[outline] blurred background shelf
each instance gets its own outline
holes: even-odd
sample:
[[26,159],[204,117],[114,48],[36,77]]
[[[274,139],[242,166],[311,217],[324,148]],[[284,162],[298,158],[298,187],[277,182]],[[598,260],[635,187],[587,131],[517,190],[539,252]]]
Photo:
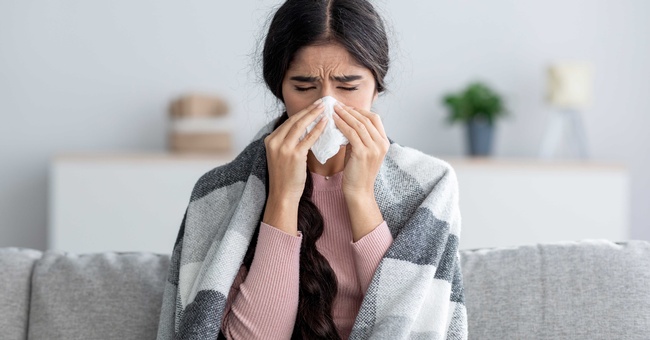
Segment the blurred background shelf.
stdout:
[[[613,240],[626,240],[629,236],[629,182],[627,169],[620,164],[588,161],[544,161],[532,159],[456,158],[437,156],[452,164],[458,176],[462,222],[461,249],[470,249],[484,247],[511,246],[541,242],[602,238]],[[161,153],[65,154],[53,157],[49,171],[48,248],[80,253],[108,251],[147,251],[170,254],[194,185],[205,172],[233,160],[234,155],[212,156],[200,154]]]

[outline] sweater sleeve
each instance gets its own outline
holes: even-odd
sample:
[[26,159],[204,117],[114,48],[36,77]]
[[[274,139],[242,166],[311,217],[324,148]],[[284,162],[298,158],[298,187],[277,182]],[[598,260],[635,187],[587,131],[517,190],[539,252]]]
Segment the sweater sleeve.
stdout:
[[355,242],[351,241],[354,257],[356,272],[362,291],[364,295],[379,264],[385,253],[392,243],[393,238],[385,220],[373,230]]
[[249,272],[242,266],[231,287],[222,319],[222,330],[227,339],[268,339],[272,338],[289,339],[293,330],[297,313],[299,298],[299,257],[302,238],[302,233],[298,230],[298,236],[291,235],[263,222],[261,224],[254,256]]

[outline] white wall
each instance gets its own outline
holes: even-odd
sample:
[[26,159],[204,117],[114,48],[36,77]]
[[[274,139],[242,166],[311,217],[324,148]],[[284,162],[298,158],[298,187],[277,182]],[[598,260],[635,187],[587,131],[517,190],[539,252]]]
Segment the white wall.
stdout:
[[[257,130],[277,112],[274,100],[261,83],[255,48],[264,33],[264,24],[278,1],[78,1],[0,0],[0,237],[0,246],[17,246],[44,249],[46,240],[47,192],[47,166],[53,154],[77,151],[159,151],[166,148],[167,101],[184,91],[215,91],[230,101],[236,126],[236,150],[240,151]],[[463,155],[464,135],[460,126],[447,127],[443,122],[445,112],[439,101],[442,94],[461,87],[474,78],[485,79],[504,95],[515,117],[498,123],[495,156],[534,158],[549,114],[543,102],[545,65],[557,59],[590,59],[595,65],[594,104],[585,117],[592,160],[621,162],[630,168],[632,189],[632,238],[650,240],[650,151],[650,114],[650,20],[650,2],[639,0],[614,1],[542,0],[383,1],[377,3],[388,19],[392,33],[394,60],[388,79],[390,92],[376,103],[375,111],[383,115],[387,132],[396,141],[440,157]]]

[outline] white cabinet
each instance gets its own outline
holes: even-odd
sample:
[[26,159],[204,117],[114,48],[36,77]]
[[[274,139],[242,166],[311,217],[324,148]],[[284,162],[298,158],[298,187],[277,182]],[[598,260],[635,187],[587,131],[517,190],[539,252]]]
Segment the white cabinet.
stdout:
[[[456,171],[459,182],[462,223],[460,248],[465,249],[591,238],[604,238],[617,241],[627,239],[629,212],[627,171],[620,165],[558,161],[554,163],[532,160],[463,159],[440,157],[450,163]],[[54,158],[50,170],[48,237],[48,248],[79,253],[107,251],[149,251],[159,253],[171,253],[193,186],[201,175],[217,166],[227,163],[235,157],[184,156],[162,153],[161,154],[63,155]]]
[[194,185],[201,175],[217,166],[227,163],[234,157],[184,157],[167,154],[122,154],[118,155],[68,155],[56,157],[50,167],[48,235],[48,248],[80,253],[108,251],[149,251],[159,253],[171,253]]
[[627,171],[622,165],[579,161],[500,160],[478,159],[451,159],[447,160],[456,171],[459,184],[459,202],[461,213],[461,231],[460,248],[467,249],[486,247],[506,246],[587,239],[608,239],[614,241],[626,241],[630,235],[629,216],[629,183]]

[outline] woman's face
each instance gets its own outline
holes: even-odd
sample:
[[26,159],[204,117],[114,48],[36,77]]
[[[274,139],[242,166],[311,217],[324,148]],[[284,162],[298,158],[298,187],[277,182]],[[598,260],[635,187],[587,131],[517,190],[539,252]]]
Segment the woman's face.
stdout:
[[298,50],[283,80],[282,87],[282,92],[288,116],[291,116],[308,106],[318,99],[330,95],[345,105],[360,108],[370,111],[372,103],[377,97],[375,89],[375,79],[369,69],[358,64],[345,48],[338,44],[328,44],[315,46],[306,46]]

